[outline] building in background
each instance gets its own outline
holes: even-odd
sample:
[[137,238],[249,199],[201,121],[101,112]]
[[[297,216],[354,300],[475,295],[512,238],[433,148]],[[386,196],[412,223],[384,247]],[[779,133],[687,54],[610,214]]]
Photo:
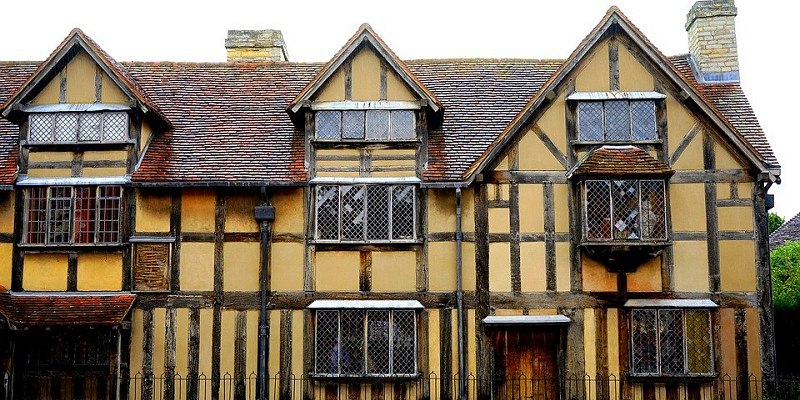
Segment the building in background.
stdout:
[[325,64],[291,62],[279,31],[229,31],[227,63],[118,63],[80,30],[73,30],[44,63],[0,62],[0,260],[0,370],[5,398],[465,398],[626,398],[684,394],[690,398],[737,393],[739,399],[768,387],[775,374],[769,269],[766,196],[781,170],[739,84],[732,2],[698,1],[687,16],[690,54],[664,57],[618,9],[612,8],[566,60],[401,60],[366,24]]

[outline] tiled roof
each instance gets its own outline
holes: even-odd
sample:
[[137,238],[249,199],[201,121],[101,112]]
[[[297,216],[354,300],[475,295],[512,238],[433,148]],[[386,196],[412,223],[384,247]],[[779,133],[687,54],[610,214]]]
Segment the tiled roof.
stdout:
[[[0,118],[0,186],[12,185],[16,179],[17,171],[18,145],[19,131],[18,126],[4,119]],[[41,63],[37,62],[0,62],[0,104],[5,103],[9,95],[19,88],[36,68]]]
[[641,148],[633,146],[602,146],[588,154],[583,160],[578,163],[571,176],[619,176],[626,175],[649,176],[664,176],[674,172],[665,164],[652,156]]
[[769,236],[770,250],[772,250],[783,245],[787,241],[800,241],[800,214],[798,214],[786,222]]
[[119,294],[104,294],[96,293],[88,294],[18,293],[11,293],[5,292],[0,294],[0,313],[13,325],[19,327],[91,326],[112,326],[120,324],[130,309],[137,295],[127,293]]

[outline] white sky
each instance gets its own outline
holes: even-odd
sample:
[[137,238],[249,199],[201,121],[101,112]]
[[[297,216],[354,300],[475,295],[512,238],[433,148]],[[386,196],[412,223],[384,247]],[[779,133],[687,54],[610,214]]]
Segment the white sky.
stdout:
[[[417,0],[398,2],[364,1],[251,1],[235,0],[217,1],[140,0],[129,2],[61,0],[19,1],[3,1],[3,21],[0,25],[0,60],[44,60],[73,27],[81,28],[119,61],[225,61],[224,41],[227,29],[282,29],[292,61],[328,61],[363,22],[368,22],[402,59],[487,57],[494,58],[566,58],[597,23],[611,5],[617,5],[662,52],[668,55],[687,53],[685,17],[694,0],[535,0],[519,1],[493,0],[488,2]],[[798,112],[787,99],[800,93],[800,85],[795,75],[796,58],[793,49],[798,40],[796,25],[800,3],[792,1],[738,0],[739,15],[736,20],[742,83],[783,168],[782,183],[769,191],[776,195],[776,212],[788,219],[800,210],[800,156],[793,151],[797,142],[791,116]]]

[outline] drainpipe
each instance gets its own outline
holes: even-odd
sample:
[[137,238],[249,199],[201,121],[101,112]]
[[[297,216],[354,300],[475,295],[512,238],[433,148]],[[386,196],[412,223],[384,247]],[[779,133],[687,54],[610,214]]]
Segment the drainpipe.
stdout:
[[260,273],[259,277],[260,295],[259,324],[258,346],[257,383],[257,400],[267,400],[267,369],[269,334],[268,318],[267,313],[269,289],[269,270],[270,248],[271,225],[275,218],[275,208],[269,204],[269,198],[266,186],[262,187],[260,194],[261,204],[254,208],[254,215],[255,219],[259,225],[260,233]]
[[462,243],[463,239],[462,226],[462,216],[461,199],[462,193],[461,188],[456,188],[456,218],[455,229],[456,251],[456,296],[458,335],[458,371],[459,375],[458,386],[458,399],[467,399],[467,391],[465,335],[465,324],[463,300],[462,256]]

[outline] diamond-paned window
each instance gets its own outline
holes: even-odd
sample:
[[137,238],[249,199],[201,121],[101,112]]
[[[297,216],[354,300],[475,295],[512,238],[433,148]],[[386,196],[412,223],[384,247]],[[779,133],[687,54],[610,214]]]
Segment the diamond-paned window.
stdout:
[[315,239],[319,241],[342,242],[404,242],[416,240],[416,189],[412,185],[318,185],[316,189],[316,229]]
[[620,142],[653,141],[658,140],[656,125],[656,113],[655,100],[607,100],[605,101],[582,101],[577,104],[577,124],[578,140],[593,142]]
[[123,142],[129,140],[129,124],[127,112],[64,112],[62,113],[34,113],[29,115],[28,140],[32,144],[43,143],[107,142]]
[[416,313],[412,310],[343,309],[343,310],[316,310],[315,345],[315,373],[321,375],[347,377],[376,377],[411,376],[417,374],[417,342]]
[[319,140],[343,141],[352,140],[372,140],[376,141],[397,140],[414,140],[416,136],[416,113],[412,110],[390,110],[374,109],[372,110],[320,110],[315,112],[315,137]]
[[120,243],[122,199],[122,188],[118,186],[54,186],[25,189],[24,194],[25,218],[23,240],[25,244],[77,244]]
[[706,309],[634,309],[631,313],[631,372],[635,375],[657,375],[670,376],[709,375],[714,373],[710,316],[710,311]]
[[585,239],[593,241],[609,241],[613,240],[626,241],[655,240],[667,240],[666,221],[665,180],[587,180],[584,185],[585,190],[584,199],[584,215]]

